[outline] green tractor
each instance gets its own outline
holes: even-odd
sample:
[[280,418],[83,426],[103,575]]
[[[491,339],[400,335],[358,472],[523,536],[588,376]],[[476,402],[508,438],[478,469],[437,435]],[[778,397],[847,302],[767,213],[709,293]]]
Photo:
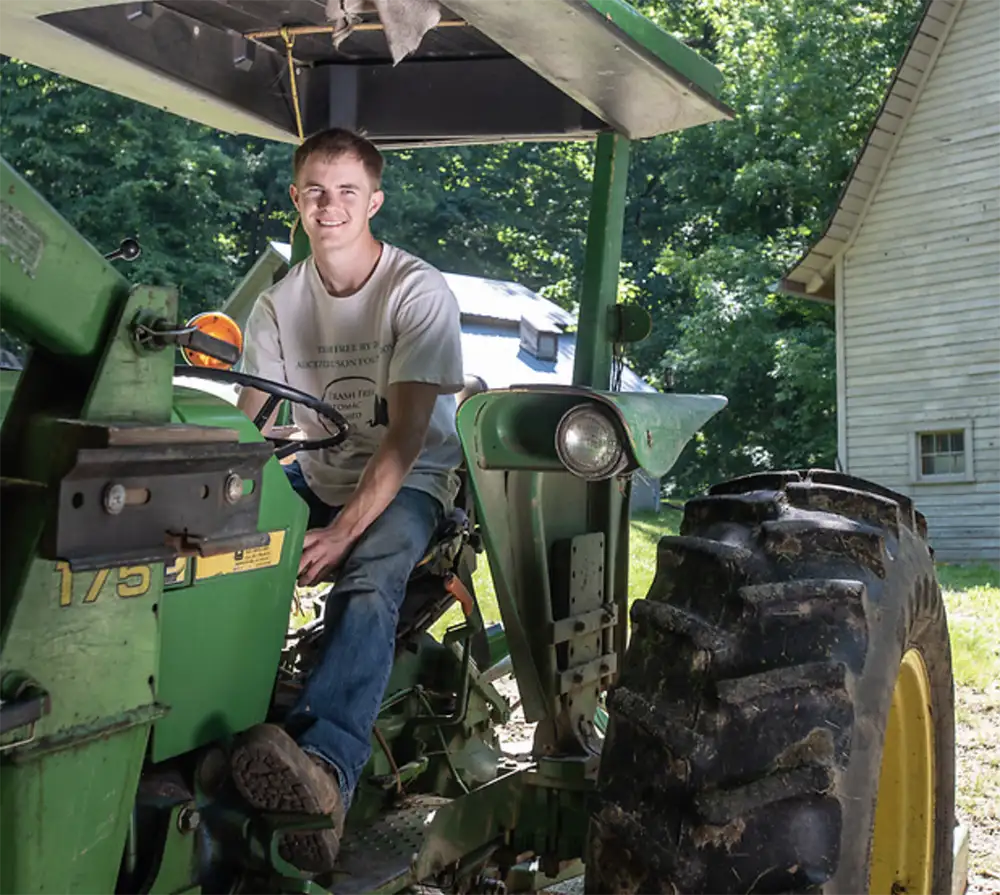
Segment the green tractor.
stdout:
[[[500,892],[579,872],[590,892],[951,892],[954,813],[953,695],[947,627],[923,518],[907,497],[833,471],[771,472],[721,484],[688,503],[680,536],[662,539],[651,591],[628,611],[630,474],[665,475],[688,440],[727,403],[719,396],[612,392],[613,346],[643,337],[649,324],[615,301],[630,141],[727,118],[717,70],[620,0],[388,2],[356,16],[319,2],[5,0],[0,6],[1,52],[219,128],[289,142],[333,124],[360,130],[385,149],[520,140],[597,139],[573,387],[488,390],[464,401],[456,418],[464,450],[464,498],[414,571],[400,619],[394,667],[334,875],[311,879],[280,858],[282,836],[330,824],[327,818],[252,812],[229,780],[228,748],[240,731],[282,715],[310,668],[324,617],[286,634],[307,512],[281,472],[280,457],[307,446],[270,441],[226,400],[174,383],[177,347],[233,362],[231,345],[179,320],[175,290],[132,286],[5,163],[0,172],[0,295],[3,326],[30,347],[24,367],[2,375],[2,644],[0,648],[0,885],[3,892],[397,892],[419,885],[449,892]],[[537,723],[530,759],[505,756],[496,736],[511,707],[491,683],[498,661],[510,661],[528,721]],[[485,550],[502,612],[503,642],[484,627],[471,592],[471,569]],[[458,599],[466,620],[437,641],[427,629]],[[276,398],[322,408],[315,397],[257,381]],[[203,369],[195,375],[231,382],[243,374]]]

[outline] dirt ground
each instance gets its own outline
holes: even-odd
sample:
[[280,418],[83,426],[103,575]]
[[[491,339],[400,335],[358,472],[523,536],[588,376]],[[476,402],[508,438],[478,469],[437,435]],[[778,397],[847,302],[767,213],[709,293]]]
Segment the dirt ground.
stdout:
[[984,691],[962,686],[956,687],[956,741],[957,803],[959,820],[970,827],[970,861],[968,895],[998,895],[1000,891],[1000,682],[995,682]]
[[[518,706],[513,713],[511,720],[499,730],[499,735],[503,748],[506,753],[520,757],[530,754],[534,732],[535,724],[526,722],[522,708]],[[507,675],[494,682],[495,688],[512,704],[516,704],[519,698],[517,685],[512,677]]]
[[[1000,682],[996,682],[985,693],[970,687],[956,687],[956,756],[958,821],[970,827],[970,853],[967,895],[1000,895]],[[530,755],[534,725],[525,721],[523,711],[518,707],[510,722],[499,732],[505,752],[519,756]],[[517,687],[511,677],[503,677],[494,684],[511,703],[518,701]]]

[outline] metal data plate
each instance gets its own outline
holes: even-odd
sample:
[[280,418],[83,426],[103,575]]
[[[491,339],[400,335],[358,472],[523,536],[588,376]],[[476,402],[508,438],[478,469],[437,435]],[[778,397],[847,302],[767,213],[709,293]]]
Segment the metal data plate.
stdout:
[[[47,558],[67,561],[74,569],[101,568],[139,561],[156,562],[185,553],[208,553],[266,545],[269,535],[257,533],[263,465],[273,454],[269,443],[215,443],[167,443],[79,449],[74,466],[59,483],[58,504]],[[104,504],[108,487],[122,485],[130,498],[120,512],[110,513]],[[226,499],[226,482],[235,474],[244,481],[244,494],[233,503]]]

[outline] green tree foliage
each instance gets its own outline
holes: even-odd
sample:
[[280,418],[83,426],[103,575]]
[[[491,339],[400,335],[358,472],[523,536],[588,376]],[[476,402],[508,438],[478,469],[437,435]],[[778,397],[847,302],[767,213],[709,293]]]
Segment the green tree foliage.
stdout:
[[[654,318],[653,336],[629,350],[629,361],[652,382],[663,385],[671,374],[678,390],[726,394],[731,403],[686,452],[672,474],[679,490],[694,492],[716,479],[764,468],[835,463],[834,331],[831,308],[775,294],[772,286],[823,229],[921,9],[919,0],[636,0],[641,10],[718,66],[726,77],[723,101],[734,109],[734,119],[633,145],[620,294],[642,304]],[[125,234],[139,234],[145,254],[129,273],[135,279],[181,285],[187,311],[218,304],[271,238],[286,238],[293,211],[287,193],[292,147],[216,132],[8,60],[0,68],[2,152],[90,241],[107,251]],[[594,151],[585,143],[468,147],[388,153],[386,203],[375,223],[379,234],[449,271],[517,280],[571,309],[578,297]]]
[[718,66],[726,78],[722,100],[734,109],[735,120],[659,138],[642,145],[635,167],[630,213],[633,229],[626,232],[626,257],[641,274],[639,295],[658,323],[651,338],[632,353],[638,366],[654,378],[672,368],[678,390],[727,394],[731,403],[688,449],[673,473],[683,490],[703,488],[711,479],[748,473],[760,468],[834,464],[836,450],[833,310],[771,291],[780,276],[817,237],[830,214],[920,12],[921,0],[868,0],[864,3],[835,0],[697,0],[646,0],[641,9]]
[[0,147],[5,158],[100,252],[112,251],[124,236],[137,236],[144,251],[133,264],[118,263],[121,271],[133,281],[156,285],[171,284],[180,287],[182,308],[187,313],[219,305],[233,287],[240,269],[248,262],[247,222],[261,207],[260,189],[249,175],[255,154],[266,152],[154,108],[6,59],[0,65]]
[[446,271],[516,280],[568,305],[574,300],[577,271],[582,267],[594,147],[585,143],[521,144],[388,153],[385,182],[386,202],[375,223],[380,234],[418,254]]

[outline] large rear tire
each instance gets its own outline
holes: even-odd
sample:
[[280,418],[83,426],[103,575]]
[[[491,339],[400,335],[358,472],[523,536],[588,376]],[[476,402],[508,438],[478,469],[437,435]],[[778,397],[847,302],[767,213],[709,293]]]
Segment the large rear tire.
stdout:
[[610,723],[599,774],[600,807],[591,820],[586,882],[588,892],[833,893],[951,892],[954,809],[954,702],[948,630],[923,520],[907,497],[832,471],[771,473],[734,480],[687,504],[680,536],[664,538],[659,545],[657,574],[647,597],[632,608],[633,628],[620,679],[609,696]]

